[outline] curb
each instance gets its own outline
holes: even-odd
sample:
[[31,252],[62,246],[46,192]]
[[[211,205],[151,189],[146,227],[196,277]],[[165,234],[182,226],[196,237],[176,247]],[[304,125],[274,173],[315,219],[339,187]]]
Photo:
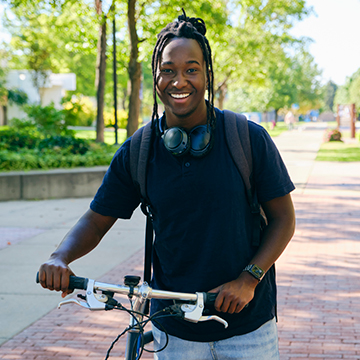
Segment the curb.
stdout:
[[92,197],[100,186],[105,173],[108,167],[106,166],[97,166],[99,167],[68,169],[59,169],[44,171],[22,171],[16,172],[0,173],[0,201],[23,200],[37,199],[66,198],[72,197],[76,198],[81,197]]

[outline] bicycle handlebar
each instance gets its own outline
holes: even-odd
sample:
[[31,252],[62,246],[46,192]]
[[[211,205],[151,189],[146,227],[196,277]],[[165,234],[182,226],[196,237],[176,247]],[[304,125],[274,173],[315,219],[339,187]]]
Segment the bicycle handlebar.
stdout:
[[[154,290],[152,289],[150,294],[148,294],[148,298],[169,299],[188,301],[196,301],[198,295],[190,293],[184,293],[168,291],[158,290]],[[128,286],[110,284],[94,281],[94,290],[109,291],[120,294],[124,295],[128,295],[130,291],[130,287]],[[86,290],[87,288],[89,279],[84,277],[72,276],[72,274],[69,278],[69,290]],[[208,307],[214,305],[218,293],[204,293],[204,305]],[[134,295],[137,295],[139,291],[139,286],[134,286],[133,291]],[[39,271],[36,276],[36,283],[39,283]]]

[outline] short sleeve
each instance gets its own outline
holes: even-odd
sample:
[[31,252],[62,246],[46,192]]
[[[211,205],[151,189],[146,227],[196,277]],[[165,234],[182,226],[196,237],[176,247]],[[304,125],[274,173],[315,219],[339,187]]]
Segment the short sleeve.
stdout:
[[250,134],[253,158],[253,174],[259,203],[263,203],[269,201],[275,198],[285,196],[296,188],[295,187],[291,180],[285,165],[277,148],[267,131],[261,126],[253,122],[249,121],[249,130]]
[[140,202],[139,195],[133,183],[130,172],[129,154],[130,150],[130,138],[117,150],[105,175],[102,183],[89,207],[94,211],[105,216],[110,216],[118,218],[129,219],[132,215],[133,211],[137,208]]

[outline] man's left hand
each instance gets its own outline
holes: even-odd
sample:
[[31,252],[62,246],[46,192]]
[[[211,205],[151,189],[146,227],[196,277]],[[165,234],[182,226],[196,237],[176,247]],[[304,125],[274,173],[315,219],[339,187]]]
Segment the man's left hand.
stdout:
[[238,313],[243,310],[246,305],[254,298],[254,293],[256,286],[260,282],[247,272],[243,272],[237,279],[230,282],[224,284],[210,291],[211,292],[218,293],[215,303],[215,308],[217,311],[231,313],[229,314]]

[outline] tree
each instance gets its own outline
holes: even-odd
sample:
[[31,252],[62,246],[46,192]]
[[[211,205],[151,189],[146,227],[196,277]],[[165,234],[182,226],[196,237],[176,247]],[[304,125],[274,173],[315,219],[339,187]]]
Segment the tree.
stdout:
[[289,30],[295,20],[299,20],[311,11],[305,7],[305,2],[301,0],[294,1],[278,0],[265,2],[260,0],[248,0],[246,1],[235,1],[230,4],[231,13],[234,14],[228,30],[220,41],[215,42],[215,73],[217,74],[216,89],[219,108],[223,107],[224,92],[228,89],[232,90],[237,87],[263,87],[267,81],[269,70],[276,61],[281,62],[285,46],[297,41],[289,35]]
[[[58,2],[44,1],[12,0],[10,3],[19,23],[18,32],[13,38],[13,46],[24,50],[18,61],[38,74],[49,70],[60,70],[67,69],[69,72],[74,65],[78,70],[80,66],[84,67],[89,61],[81,62],[81,54],[87,55],[89,60],[95,60],[96,46],[94,39],[93,24],[95,18],[99,24],[98,54],[96,65],[96,71],[93,71],[94,76],[89,76],[84,83],[90,84],[95,82],[98,106],[97,117],[97,141],[104,142],[104,124],[103,117],[105,85],[106,57],[106,14],[102,12],[102,0],[95,0],[96,17],[94,12],[86,1],[63,0]],[[71,54],[75,51],[79,55],[76,62],[71,61]],[[90,82],[89,78],[95,77],[95,81]],[[80,44],[84,51],[79,51]],[[71,18],[71,22],[66,20]],[[94,90],[88,92],[94,93]]]
[[9,67],[20,69],[31,69],[50,70],[54,72],[74,72],[77,76],[77,91],[85,95],[95,95],[94,83],[95,77],[94,69],[96,58],[96,51],[97,33],[94,28],[93,24],[96,18],[89,6],[80,2],[69,2],[65,6],[54,9],[43,4],[38,4],[31,2],[20,3],[12,9],[13,15],[10,20],[5,20],[5,25],[12,36],[10,45],[12,50],[12,57],[9,61]]
[[128,0],[128,4],[127,15],[129,32],[130,42],[130,57],[129,61],[128,70],[130,81],[129,115],[128,117],[127,134],[128,137],[132,135],[138,128],[138,122],[140,111],[140,98],[141,76],[141,65],[138,60],[139,56],[139,45],[141,41],[138,36],[136,26],[137,22],[135,4],[136,6],[136,0]]
[[355,104],[358,114],[359,116],[360,104],[360,71],[358,71],[359,75],[353,80],[349,88],[349,102]]
[[333,111],[335,95],[338,87],[333,81],[329,80],[325,86],[324,87],[324,110],[329,111]]
[[96,133],[96,142],[104,142],[104,106],[105,84],[106,60],[106,26],[107,14],[104,13],[102,7],[102,0],[95,0],[95,4],[96,12],[98,16],[99,20],[99,33],[97,45],[97,51],[96,72],[95,85],[97,90],[96,94],[97,102],[97,110]]
[[350,104],[355,103],[356,108],[359,113],[360,106],[360,68],[349,77],[347,77],[345,84],[342,86],[338,87],[335,95],[333,111],[336,112],[337,110],[337,105],[342,104]]

